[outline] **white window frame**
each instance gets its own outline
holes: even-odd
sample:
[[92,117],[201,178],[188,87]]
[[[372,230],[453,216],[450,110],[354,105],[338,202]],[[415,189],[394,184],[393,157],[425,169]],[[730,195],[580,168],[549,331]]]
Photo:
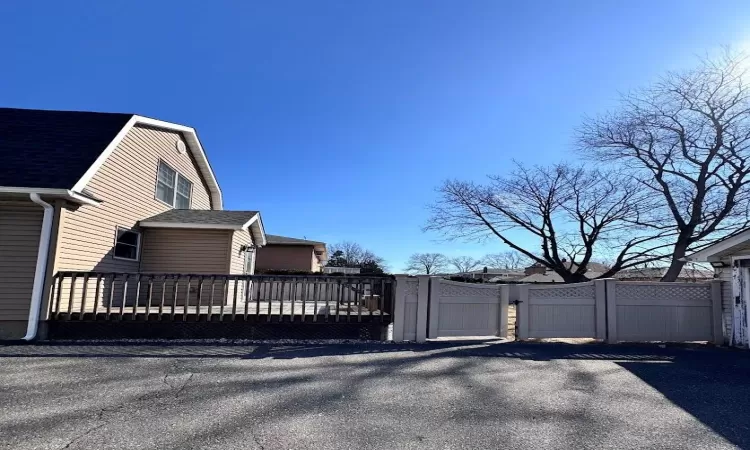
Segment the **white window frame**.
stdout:
[[[120,226],[116,226],[113,249],[113,259],[134,262],[140,261],[141,248],[142,238],[142,232],[126,227]],[[136,257],[137,258],[133,259],[124,257],[116,256],[115,254],[117,243],[118,243],[119,233],[120,230],[131,232],[137,234]],[[129,244],[123,244],[126,245],[131,245]]]
[[[168,206],[173,209],[176,209],[176,199],[177,201],[179,179],[181,178],[190,184],[190,195],[188,201],[188,207],[183,209],[192,209],[192,196],[194,188],[194,183],[189,179],[160,158],[157,167],[154,194],[154,198],[161,203]],[[175,173],[173,191],[172,204],[168,203],[161,199],[157,196],[159,181],[159,167],[163,164]]]

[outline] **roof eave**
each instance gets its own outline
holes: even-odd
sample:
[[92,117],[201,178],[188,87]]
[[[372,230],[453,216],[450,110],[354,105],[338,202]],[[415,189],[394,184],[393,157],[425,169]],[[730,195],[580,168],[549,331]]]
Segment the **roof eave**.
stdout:
[[719,253],[726,252],[735,247],[750,241],[750,229],[749,229],[722,240],[710,245],[703,249],[681,259],[684,261],[697,262],[709,262],[720,258]]
[[74,203],[85,205],[90,205],[95,206],[101,204],[101,201],[90,197],[82,193],[67,189],[40,188],[28,187],[16,187],[0,186],[0,193],[19,194],[29,194],[34,193],[39,195],[65,199]]

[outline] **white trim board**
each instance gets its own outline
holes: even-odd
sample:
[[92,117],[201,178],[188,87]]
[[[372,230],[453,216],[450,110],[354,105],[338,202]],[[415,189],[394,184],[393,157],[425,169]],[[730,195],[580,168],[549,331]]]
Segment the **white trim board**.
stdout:
[[0,186],[0,193],[36,194],[45,195],[64,198],[78,203],[90,205],[99,205],[101,202],[74,191],[65,189],[43,188],[19,187],[14,187]]
[[684,258],[686,261],[705,262],[717,254],[731,249],[731,248],[745,243],[746,242],[750,241],[750,230],[746,230],[736,235],[717,242]]
[[196,161],[201,173],[206,181],[211,195],[212,205],[215,210],[223,210],[222,194],[218,183],[194,128],[137,115],[134,115],[125,125],[73,187],[73,191],[82,191],[133,127],[139,124],[161,128],[180,132],[184,134],[189,149]]

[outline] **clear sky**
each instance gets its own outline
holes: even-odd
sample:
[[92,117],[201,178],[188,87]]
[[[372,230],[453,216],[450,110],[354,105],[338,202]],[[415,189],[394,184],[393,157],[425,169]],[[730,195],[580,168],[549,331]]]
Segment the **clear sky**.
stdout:
[[0,105],[14,107],[132,112],[196,127],[221,185],[227,209],[259,209],[269,233],[334,242],[354,240],[386,258],[392,270],[399,271],[410,252],[430,251],[475,256],[505,250],[499,243],[472,244],[436,242],[437,236],[421,232],[436,186],[445,178],[478,179],[507,171],[512,158],[532,164],[573,158],[572,133],[584,114],[595,114],[613,106],[619,92],[648,83],[666,70],[694,65],[695,57],[727,44],[744,48],[750,40],[750,1],[395,1],[119,1],[4,1],[0,2]]

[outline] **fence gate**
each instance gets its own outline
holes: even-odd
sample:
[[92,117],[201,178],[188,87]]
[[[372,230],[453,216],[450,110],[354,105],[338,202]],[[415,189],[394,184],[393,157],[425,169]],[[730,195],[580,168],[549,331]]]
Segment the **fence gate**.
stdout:
[[519,332],[519,338],[591,338],[604,339],[606,335],[606,309],[604,292],[605,286],[603,281],[594,281],[569,285],[555,286],[546,285],[540,286],[520,285],[520,302],[518,314]]
[[450,281],[439,278],[431,278],[429,301],[429,325],[428,338],[470,336],[507,336],[508,318],[508,287],[499,285],[486,285],[463,283]]

